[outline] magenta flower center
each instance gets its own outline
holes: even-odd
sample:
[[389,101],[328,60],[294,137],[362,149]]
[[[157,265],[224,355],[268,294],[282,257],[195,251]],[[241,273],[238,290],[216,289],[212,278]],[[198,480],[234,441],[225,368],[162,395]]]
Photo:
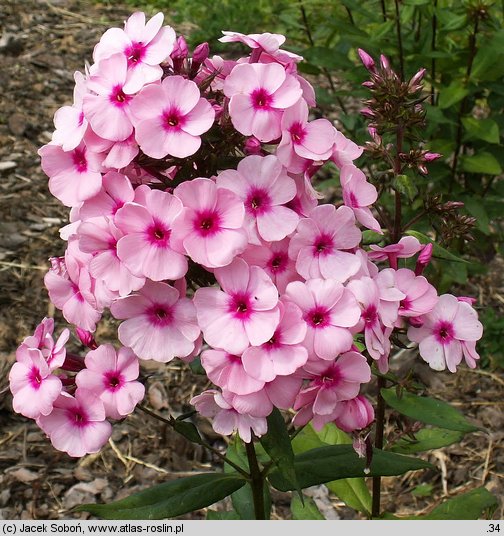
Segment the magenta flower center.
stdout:
[[451,342],[454,338],[454,331],[452,323],[444,320],[440,320],[434,328],[434,333],[438,341],[443,344],[447,344]]
[[185,122],[185,116],[175,107],[173,107],[163,113],[163,126],[166,131],[180,130]]
[[321,234],[315,241],[313,246],[314,248],[314,256],[321,255],[327,255],[331,253],[334,245],[332,237],[326,234]]
[[375,305],[370,305],[362,312],[361,317],[367,325],[373,325],[377,320],[377,310]]
[[291,125],[289,131],[291,135],[292,142],[295,144],[299,144],[302,143],[303,139],[304,139],[306,134],[305,130],[303,126],[300,122],[295,122],[295,123]]
[[124,52],[127,57],[129,65],[136,64],[141,61],[144,56],[146,52],[146,48],[143,43],[139,42],[135,42],[126,48]]
[[154,221],[153,225],[148,228],[147,233],[148,239],[151,244],[160,247],[166,247],[169,243],[170,236],[172,231],[160,222]]
[[125,383],[123,375],[119,371],[112,370],[105,373],[103,378],[104,382],[104,385],[107,390],[115,391],[121,388]]
[[72,154],[73,165],[79,173],[83,173],[87,171],[87,160],[85,155],[85,151],[79,149],[75,149]]
[[116,84],[112,90],[109,99],[115,106],[122,107],[128,104],[131,99],[131,96],[125,94],[122,89],[122,86]]
[[400,310],[405,311],[407,311],[411,309],[411,300],[407,298],[406,298],[400,302]]
[[216,211],[204,211],[197,213],[194,222],[194,228],[197,233],[204,236],[214,235],[221,230],[221,219],[219,215]]
[[288,257],[286,253],[276,253],[268,262],[268,267],[272,273],[280,273],[285,271],[287,265]]
[[282,333],[280,329],[277,329],[274,333],[272,337],[264,344],[267,350],[273,350],[278,348],[282,346],[281,340],[282,338]]
[[249,318],[251,314],[252,310],[249,296],[244,293],[240,293],[232,296],[228,307],[229,312],[236,318],[241,320],[245,320]]
[[322,328],[328,325],[329,321],[329,311],[326,309],[318,306],[309,311],[305,314],[304,319],[313,329]]
[[147,310],[147,314],[151,323],[157,327],[169,325],[173,319],[173,314],[170,307],[164,304],[155,304]]
[[267,92],[264,88],[258,88],[253,91],[251,95],[252,105],[253,103],[254,108],[258,109],[267,110],[270,108],[273,101],[273,96]]
[[89,422],[88,416],[86,414],[81,408],[72,408],[67,411],[68,417],[74,426],[81,428],[85,427]]
[[329,388],[333,387],[339,383],[342,377],[338,367],[332,367],[324,372],[321,376],[315,379],[314,384],[320,387],[325,388]]
[[359,208],[359,203],[354,193],[350,191],[349,196],[350,207],[355,208]]
[[269,194],[265,190],[257,188],[253,188],[249,193],[246,200],[245,205],[249,213],[256,215],[262,214],[268,211],[271,206],[271,200]]
[[40,372],[40,371],[37,367],[33,366],[29,373],[28,378],[30,382],[32,388],[38,390],[40,387],[42,382],[42,378]]

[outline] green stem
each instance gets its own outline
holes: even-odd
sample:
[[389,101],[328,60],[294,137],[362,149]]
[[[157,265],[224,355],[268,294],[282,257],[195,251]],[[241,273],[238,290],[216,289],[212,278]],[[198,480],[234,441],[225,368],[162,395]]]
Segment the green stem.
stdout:
[[246,452],[250,471],[250,483],[252,488],[252,492],[254,505],[255,518],[259,520],[266,520],[264,498],[264,480],[258,462],[254,446],[253,439],[248,443],[245,443]]
[[402,39],[401,30],[400,14],[399,9],[399,4],[398,0],[395,0],[396,27],[397,32],[398,44],[399,53],[400,71],[401,79],[404,80],[404,55]]
[[387,21],[387,15],[386,11],[385,0],[381,0],[381,9],[384,23],[385,22]]
[[[392,239],[394,243],[398,242],[401,236],[402,228],[401,229],[402,217],[402,203],[400,191],[395,190],[395,204],[394,225]],[[394,175],[397,176],[401,174],[402,168],[400,157],[401,152],[402,154],[404,137],[403,125],[400,122],[397,127],[396,136],[396,152],[394,164]]]
[[[248,480],[250,480],[250,475],[243,469],[212,446],[201,439],[200,445],[214,453],[221,460],[229,465]],[[176,431],[175,427],[172,420],[166,418],[152,411],[144,406],[139,404],[137,408],[157,420],[166,424]]]
[[[376,414],[375,437],[375,442],[374,447],[381,450],[383,447],[385,416],[385,402],[381,394],[381,389],[386,386],[386,380],[383,376],[378,376],[377,381],[377,407]],[[380,515],[381,481],[381,477],[373,477],[372,484],[372,517],[377,519]]]
[[[438,0],[434,0],[434,10],[432,18],[432,29],[431,48],[431,52],[435,52],[436,50],[437,19],[436,13],[437,3]],[[431,65],[431,95],[430,97],[431,105],[435,106],[435,80],[436,76],[435,72],[436,66],[435,58],[432,56]]]

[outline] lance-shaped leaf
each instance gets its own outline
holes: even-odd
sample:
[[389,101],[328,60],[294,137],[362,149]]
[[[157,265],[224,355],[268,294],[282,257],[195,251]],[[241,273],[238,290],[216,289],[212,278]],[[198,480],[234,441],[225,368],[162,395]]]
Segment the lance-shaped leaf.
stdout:
[[470,264],[468,261],[457,256],[444,248],[440,246],[433,240],[429,237],[420,232],[412,230],[408,230],[405,234],[414,237],[418,239],[420,243],[424,244],[433,243],[433,257],[445,260],[462,263]]
[[319,510],[314,500],[310,497],[304,496],[302,502],[298,495],[294,495],[291,501],[291,506],[292,518],[295,520],[325,520],[325,518]]
[[389,450],[393,452],[404,454],[411,454],[444,447],[460,441],[465,436],[463,432],[438,428],[425,428],[414,433],[414,438],[406,437],[402,438],[391,446]]
[[[374,449],[373,458],[369,471],[365,472],[366,461],[358,457],[351,445],[336,445],[312,449],[295,457],[294,464],[300,488],[304,488],[344,478],[352,478],[366,476],[393,476],[402,474],[412,470],[417,470],[427,468],[434,468],[431,464],[420,459],[408,457],[398,454]],[[281,491],[292,491],[293,487],[281,474],[277,468],[269,474],[268,479],[273,486]]]
[[175,480],[157,485],[116,502],[105,504],[85,504],[77,507],[74,511],[85,511],[104,519],[138,519],[142,520],[171,518],[203,508],[223,499],[243,486],[247,482],[244,478],[236,473],[231,474],[215,473],[205,473]]
[[276,407],[267,418],[268,424],[268,433],[260,438],[261,444],[276,466],[283,478],[289,482],[293,489],[297,490],[302,502],[301,493],[301,489],[297,481],[296,472],[294,466],[294,453],[292,447],[291,440],[284,420],[279,410]]
[[428,397],[418,396],[404,391],[399,398],[394,387],[389,389],[382,389],[381,393],[384,399],[389,405],[400,413],[412,419],[446,429],[464,432],[471,432],[481,430],[476,426],[470,424],[462,414],[446,402]]

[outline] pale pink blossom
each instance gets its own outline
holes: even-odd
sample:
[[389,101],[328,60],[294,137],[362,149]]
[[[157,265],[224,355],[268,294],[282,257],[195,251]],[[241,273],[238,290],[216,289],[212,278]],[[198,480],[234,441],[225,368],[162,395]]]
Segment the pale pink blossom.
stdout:
[[124,30],[117,28],[110,28],[102,36],[99,42],[94,48],[93,57],[94,61],[98,62],[117,53],[122,53],[127,60],[128,68],[132,73],[132,78],[136,79],[143,85],[160,80],[163,73],[162,67],[158,65],[169,57],[174,45],[176,37],[173,29],[168,26],[162,27],[164,17],[163,13],[158,13],[146,23],[144,12],[135,12],[126,20]]
[[210,268],[225,266],[231,263],[234,257],[245,250],[247,243],[247,235],[243,227],[245,215],[245,209],[243,203],[237,195],[228,189],[218,188],[211,179],[199,178],[181,184],[174,190],[174,194],[182,201],[184,208],[173,231],[173,239],[179,250],[185,251],[196,262]]
[[296,370],[304,365],[308,359],[308,352],[301,344],[305,339],[307,328],[300,309],[293,302],[279,302],[280,312],[280,321],[272,337],[260,346],[251,346],[245,350],[242,356],[243,367],[247,374],[259,380],[266,382],[271,382],[278,376],[285,376],[293,374]]
[[397,259],[402,258],[409,258],[413,256],[417,253],[422,250],[423,246],[418,240],[418,239],[412,236],[407,236],[400,239],[398,243],[389,245],[383,247],[373,244],[369,245],[371,250],[368,254],[368,258],[373,261],[382,261],[388,258],[391,268],[396,269],[398,268]]
[[466,302],[460,301],[454,296],[445,293],[439,299],[433,310],[423,316],[423,325],[419,328],[410,326],[408,330],[408,337],[411,341],[419,343],[419,351],[422,358],[435,370],[443,370],[447,367],[450,372],[455,372],[464,357],[468,366],[474,368],[479,357],[475,349],[475,343],[481,338],[483,330],[482,324],[478,320],[478,315],[471,305]]
[[266,32],[261,34],[252,34],[246,35],[238,32],[222,31],[223,37],[219,38],[219,42],[240,42],[248,46],[253,49],[261,49],[270,54],[277,52],[287,38],[280,34],[274,34]]
[[104,344],[86,354],[85,361],[86,368],[78,373],[75,379],[78,389],[86,389],[92,392],[100,398],[104,405],[106,416],[115,419],[120,419],[133,412],[136,405],[143,399],[145,392],[144,386],[137,380],[139,373],[139,366],[138,359],[131,349],[122,347],[116,352],[115,348],[110,344]]
[[248,266],[244,260],[237,258],[228,266],[214,269],[214,274],[222,290],[207,287],[198,289],[195,294],[194,301],[196,306],[198,322],[201,327],[206,342],[213,347],[222,349],[231,354],[240,355],[250,344],[258,346],[270,340],[276,329],[279,321],[280,313],[278,305],[278,291],[268,275],[260,268],[256,266]]
[[333,278],[343,282],[356,273],[360,267],[360,262],[354,254],[343,250],[355,248],[361,240],[361,232],[355,224],[355,217],[352,210],[348,207],[343,206],[336,209],[333,205],[325,204],[318,206],[311,211],[309,217],[301,219],[289,247],[289,255],[296,263],[296,269],[305,279],[314,278]]
[[127,139],[133,132],[131,109],[132,100],[134,95],[139,92],[143,85],[141,81],[131,79],[131,74],[128,70],[127,58],[121,54],[115,54],[99,62],[96,72],[88,79],[87,86],[90,92],[83,97],[83,109],[85,116],[94,132],[101,137],[113,141],[119,141]]
[[352,399],[341,402],[338,414],[335,418],[335,423],[338,428],[348,433],[368,427],[374,420],[375,416],[373,407],[369,401],[364,396],[360,395]]
[[308,349],[310,356],[316,356],[322,359],[331,360],[340,354],[349,350],[353,343],[353,338],[349,329],[356,325],[360,317],[360,309],[353,294],[340,283],[335,280],[311,279],[305,283],[299,282],[292,282],[286,288],[285,299],[293,302],[302,310],[304,319],[307,325],[307,333],[303,344]]
[[304,99],[299,99],[297,103],[285,110],[281,122],[282,137],[276,153],[283,165],[292,173],[302,173],[305,169],[308,161],[326,160],[331,155],[334,142],[335,129],[327,119],[317,119],[308,123],[308,106]]
[[359,146],[354,142],[347,138],[339,131],[335,129],[336,130],[335,137],[335,141],[332,154],[331,159],[336,165],[340,169],[346,165],[352,164],[354,160],[361,156],[363,152],[363,147]]
[[190,400],[190,404],[194,405],[199,413],[204,416],[212,419],[212,426],[215,432],[224,435],[230,435],[235,431],[237,431],[241,439],[248,443],[252,441],[252,432],[259,438],[267,432],[267,422],[265,417],[253,417],[249,415],[239,413],[231,404],[227,402],[219,391],[215,390],[208,390],[194,397]]
[[62,391],[62,384],[60,379],[51,373],[51,370],[41,350],[27,347],[21,344],[16,353],[16,362],[12,367],[9,373],[10,389],[13,395],[13,407],[15,411],[27,417],[35,419],[40,415],[47,415],[52,411],[54,402]]
[[102,176],[100,172],[104,156],[88,150],[85,144],[81,143],[71,151],[65,152],[59,145],[45,145],[37,151],[41,159],[41,167],[49,178],[49,191],[66,206],[75,206],[94,196],[100,191],[102,184]]
[[405,294],[405,298],[401,299],[398,314],[403,317],[417,317],[429,313],[435,306],[438,300],[438,295],[436,289],[429,283],[425,277],[421,276],[416,276],[414,271],[404,268],[402,268],[396,271],[395,277],[397,288]]
[[63,392],[56,400],[52,411],[48,416],[40,415],[36,422],[49,437],[54,448],[64,452],[73,457],[81,457],[87,454],[98,452],[111,436],[112,428],[109,422],[105,420],[105,410],[102,401],[90,391],[77,389],[75,397]]
[[183,207],[181,201],[172,194],[158,190],[149,190],[145,195],[142,205],[137,202],[126,203],[116,214],[113,220],[124,236],[118,239],[117,246],[117,256],[126,266],[132,274],[140,278],[147,277],[155,281],[160,281],[166,279],[175,280],[184,276],[187,271],[188,266],[186,257],[174,247],[172,236],[174,231],[176,218],[182,211]]
[[357,220],[365,227],[374,231],[382,234],[381,226],[373,215],[368,207],[374,203],[377,199],[377,191],[374,185],[368,183],[363,172],[352,164],[341,167],[340,176],[344,204],[352,209]]
[[299,83],[295,77],[287,74],[282,66],[276,63],[268,64],[237,64],[224,83],[224,94],[230,99],[229,106],[229,111],[233,125],[239,132],[247,136],[253,135],[262,142],[269,142],[281,136],[281,119],[283,111],[297,102],[301,96],[302,92]]
[[120,324],[118,331],[118,337],[122,344],[131,348],[140,359],[151,359],[164,363],[172,360],[176,357],[185,357],[190,355],[193,351],[200,332],[196,317],[196,312],[192,301],[184,297],[180,297],[179,291],[170,285],[162,282],[154,282],[148,280],[142,289],[136,294],[116,300],[110,307],[111,312],[114,317],[125,321]]
[[296,194],[296,187],[292,178],[288,177],[279,160],[273,155],[264,156],[252,155],[244,158],[240,161],[236,170],[227,170],[220,173],[217,177],[216,183],[218,188],[225,188],[234,192],[244,203],[247,218],[245,224],[249,233],[249,243],[260,245],[259,237],[269,242],[282,240],[296,229],[300,217],[293,211],[284,205],[293,199]]
[[132,105],[132,110],[135,121],[135,138],[144,153],[154,158],[163,158],[168,155],[180,158],[185,158],[193,154],[200,148],[201,142],[200,136],[211,128],[215,117],[215,111],[207,100],[201,97],[198,87],[193,81],[185,79],[181,76],[171,76],[164,79],[161,84],[152,84],[145,86],[135,99]]
[[308,217],[311,211],[317,206],[319,197],[317,193],[313,188],[310,182],[306,177],[305,174],[296,174],[294,175],[290,175],[293,179],[296,185],[296,190],[297,192],[295,196],[286,206],[290,208],[301,216]]

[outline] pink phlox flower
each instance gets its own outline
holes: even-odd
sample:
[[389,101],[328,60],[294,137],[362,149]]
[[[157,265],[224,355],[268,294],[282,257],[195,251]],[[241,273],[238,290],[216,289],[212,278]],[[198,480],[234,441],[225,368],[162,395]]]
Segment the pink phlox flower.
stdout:
[[327,119],[317,119],[308,123],[308,107],[304,99],[299,99],[297,103],[285,110],[281,122],[282,138],[276,153],[279,159],[289,172],[300,173],[304,171],[307,161],[325,160],[331,155],[334,142],[335,129]]
[[245,371],[252,377],[265,382],[271,382],[278,376],[285,376],[293,374],[296,370],[304,365],[308,359],[308,352],[301,344],[305,338],[307,328],[300,309],[293,302],[279,303],[280,313],[280,321],[271,339],[259,346],[252,346],[246,349],[242,356],[242,360]]
[[198,87],[193,81],[185,79],[181,76],[171,76],[164,79],[161,84],[151,84],[146,86],[135,99],[132,105],[135,127],[135,138],[144,153],[154,158],[163,158],[168,155],[180,158],[185,158],[193,154],[200,148],[201,142],[200,136],[210,129],[214,121],[215,112],[211,105],[206,99],[201,97]]
[[290,175],[293,179],[296,185],[297,192],[295,196],[286,206],[294,211],[301,216],[307,217],[310,213],[318,204],[318,193],[313,188],[310,181],[306,178],[304,174],[297,174],[295,175]]
[[377,197],[377,191],[374,185],[368,183],[363,172],[361,171],[352,164],[341,167],[340,178],[344,204],[352,209],[357,220],[365,227],[381,234],[383,234],[379,223],[372,214],[368,207],[376,201]]
[[9,373],[10,389],[13,395],[13,407],[16,412],[33,419],[41,415],[48,415],[53,409],[53,404],[62,391],[62,384],[60,379],[51,373],[51,370],[41,350],[21,345],[16,352],[16,362],[12,367]]
[[173,49],[176,38],[174,30],[168,26],[162,27],[164,17],[163,13],[157,13],[146,23],[144,12],[135,12],[126,20],[124,30],[117,28],[110,28],[102,36],[99,42],[94,49],[93,58],[96,63],[117,53],[124,54],[132,79],[143,86],[161,79],[164,69],[158,64],[168,60]]
[[363,147],[359,146],[354,142],[347,138],[339,131],[335,128],[335,141],[332,154],[331,159],[336,165],[340,169],[346,165],[352,164],[354,160],[361,156],[363,152]]
[[245,395],[259,391],[264,387],[265,381],[253,377],[245,371],[241,356],[232,355],[225,351],[211,349],[202,352],[201,357],[201,363],[206,372],[209,379],[216,385],[222,389],[238,395]]
[[186,274],[188,266],[186,257],[174,247],[173,238],[176,218],[182,211],[183,207],[180,199],[169,193],[158,190],[152,190],[145,194],[144,205],[137,202],[126,203],[115,215],[114,222],[124,235],[117,241],[117,256],[136,277],[147,277],[157,282],[166,279],[175,280],[181,278]]
[[357,247],[361,239],[361,232],[355,224],[355,217],[353,211],[348,207],[342,206],[337,209],[332,205],[324,204],[316,207],[311,211],[309,217],[301,219],[289,247],[289,255],[296,263],[296,269],[305,279],[314,278],[333,278],[343,282],[356,273],[360,267],[360,262],[354,254],[343,250],[347,250]]
[[375,418],[374,409],[370,402],[364,396],[360,395],[352,399],[341,402],[338,414],[335,418],[335,423],[338,428],[348,433],[366,428],[373,422]]
[[405,294],[405,298],[401,299],[398,314],[403,317],[417,317],[429,313],[435,306],[438,300],[438,295],[436,289],[429,283],[425,277],[421,276],[416,276],[414,271],[404,268],[402,268],[396,271],[395,278],[396,284],[398,289]]
[[216,390],[208,390],[194,397],[189,402],[195,406],[197,410],[201,415],[211,418],[214,431],[225,436],[230,435],[235,431],[237,431],[241,439],[248,443],[252,441],[252,430],[256,436],[260,437],[267,432],[267,422],[265,417],[254,417],[247,415],[238,413],[224,398],[220,392]]
[[128,166],[139,153],[139,148],[133,133],[125,139],[120,141],[107,140],[99,136],[89,128],[84,138],[86,144],[89,149],[96,152],[101,152],[105,153],[105,158],[103,161],[103,166],[105,169],[110,168],[113,170],[122,169]]
[[264,156],[252,155],[244,158],[239,163],[236,171],[232,170],[223,171],[217,176],[216,183],[218,188],[225,188],[234,192],[244,203],[248,223],[249,242],[256,245],[260,244],[259,237],[269,242],[282,240],[296,229],[300,217],[295,212],[284,205],[293,199],[296,194],[296,184],[286,173],[279,160],[273,155]]
[[65,360],[66,350],[65,345],[68,341],[70,334],[69,328],[65,328],[61,333],[56,342],[53,337],[54,325],[54,319],[45,317],[42,321],[36,328],[34,334],[25,338],[18,350],[19,352],[21,348],[38,349],[41,351],[51,371],[55,370],[61,366]]
[[41,159],[41,167],[49,178],[49,191],[66,206],[70,207],[75,206],[97,194],[100,190],[102,185],[102,176],[100,172],[104,156],[91,151],[82,142],[71,151],[65,152],[59,145],[45,145],[37,151]]
[[240,255],[250,266],[255,265],[263,269],[270,277],[277,288],[280,294],[284,293],[286,288],[287,284],[293,281],[301,280],[301,276],[296,271],[294,261],[288,256],[289,238],[286,238],[280,241],[269,243],[264,243],[260,246],[251,245]]
[[179,291],[166,283],[147,280],[143,288],[136,294],[116,300],[110,308],[112,314],[116,319],[125,320],[118,328],[118,337],[122,344],[131,348],[140,359],[152,359],[156,361],[166,363],[177,357],[185,357],[190,355],[193,351],[200,332],[196,317],[196,312],[193,302],[185,297],[180,297]]
[[82,389],[77,389],[74,397],[64,392],[55,400],[52,412],[46,416],[42,415],[37,419],[37,423],[40,427],[49,437],[54,448],[67,453],[70,457],[81,457],[87,454],[98,452],[111,436],[112,428],[109,422],[105,420],[105,410],[102,401],[92,392]]
[[145,277],[136,277],[119,258],[117,254],[117,243],[124,235],[108,217],[95,217],[82,222],[78,228],[77,234],[81,251],[94,255],[89,264],[89,270],[92,277],[103,281],[107,288],[114,292],[118,292],[120,296],[125,296],[139,289],[144,285]]
[[196,307],[198,322],[201,327],[206,342],[212,347],[222,349],[233,355],[240,355],[250,345],[259,346],[271,339],[278,325],[280,314],[277,289],[265,271],[256,266],[250,266],[242,259],[238,258],[234,260],[232,264],[214,270],[214,274],[222,289],[212,288],[201,288],[196,291],[194,301]]
[[86,77],[81,73],[77,71],[74,74],[75,85],[74,90],[74,101],[72,106],[63,106],[56,111],[54,118],[55,131],[53,132],[52,139],[53,143],[62,146],[63,151],[70,151],[76,148],[81,142],[87,129],[88,123],[86,119],[82,108],[83,98],[87,92]]
[[224,94],[230,99],[229,106],[229,111],[233,125],[240,133],[248,136],[253,135],[262,142],[268,142],[281,137],[281,120],[283,111],[297,102],[302,94],[299,83],[295,77],[287,74],[282,66],[276,63],[268,64],[255,64],[237,64],[224,83]]
[[360,319],[353,331],[356,333],[364,331],[364,338],[367,350],[372,358],[376,360],[381,360],[384,356],[388,357],[390,350],[390,343],[389,338],[392,328],[388,328],[384,323],[384,316],[392,326],[396,319],[399,302],[396,302],[395,311],[395,317],[389,318],[390,313],[387,307],[387,302],[380,301],[380,290],[374,279],[365,276],[358,280],[353,280],[348,283],[347,288],[355,296],[361,307]]
[[93,393],[100,398],[104,405],[106,417],[120,419],[133,412],[136,405],[143,399],[145,392],[144,386],[137,380],[139,373],[139,366],[138,359],[131,349],[122,347],[116,352],[115,348],[110,344],[103,344],[96,349],[88,352],[85,358],[86,368],[80,371],[75,378],[78,389],[85,389]]
[[316,415],[320,417],[327,416],[327,422],[333,421],[333,415],[338,406],[339,402],[354,398],[359,394],[361,383],[368,383],[371,379],[371,370],[364,356],[357,352],[351,351],[341,355],[333,362],[321,361],[309,362],[305,367],[306,371],[310,373],[311,380],[306,388],[302,388],[294,404],[294,410],[301,410],[296,416],[294,423],[297,425],[307,424]]
[[78,248],[78,242],[75,238],[69,241],[64,261],[64,271],[51,269],[47,273],[44,278],[44,283],[48,291],[51,302],[62,311],[64,317],[68,322],[88,331],[94,332],[97,323],[101,317],[103,306],[95,296],[96,283],[90,274],[87,265],[93,256],[81,252]]
[[223,90],[225,80],[237,63],[235,60],[226,60],[216,54],[210,58],[207,58],[200,69],[194,80],[199,86],[210,78],[212,80],[210,85],[211,91],[219,92]]
[[393,327],[397,319],[400,303],[406,298],[406,294],[398,288],[396,276],[397,276],[397,271],[390,268],[379,271],[374,280],[378,289],[380,304],[379,312],[380,318],[384,325],[388,327]]
[[358,248],[355,252],[355,256],[359,259],[360,267],[358,271],[352,277],[352,279],[359,279],[364,276],[375,278],[379,272],[378,268],[370,259],[369,261],[368,253],[362,249]]
[[108,216],[113,217],[116,213],[125,203],[133,201],[135,194],[131,182],[124,174],[113,171],[110,171],[103,176],[102,187],[100,191],[94,196],[83,202],[78,211],[78,219],[83,220],[101,216]]
[[226,31],[222,31],[223,37],[219,38],[219,41],[224,43],[231,42],[240,42],[246,45],[252,49],[260,49],[270,54],[277,52],[284,43],[286,39],[284,35],[278,34],[267,33],[257,34],[252,34],[246,35],[238,32]]
[[475,344],[482,336],[483,329],[482,325],[478,320],[478,315],[471,305],[466,302],[458,301],[456,297],[449,294],[440,295],[438,302],[432,310],[423,316],[424,321],[422,327],[409,327],[407,335],[410,340],[419,344],[420,355],[429,365],[433,370],[443,370],[447,367],[450,372],[456,372],[456,368],[464,356],[468,366],[474,368],[479,357],[475,349]]
[[181,183],[173,192],[182,201],[184,208],[173,231],[173,238],[179,249],[186,252],[197,263],[210,268],[214,268],[229,265],[236,256],[244,251],[247,245],[247,235],[243,227],[245,215],[245,209],[242,201],[237,195],[228,189],[218,188],[211,179],[200,178]]
[[143,82],[137,79],[133,79],[132,72],[128,70],[128,63],[126,57],[121,54],[115,54],[98,62],[97,67],[87,83],[88,90],[92,92],[84,96],[83,103],[83,111],[93,131],[101,137],[108,140],[115,141],[125,140],[133,133],[133,127],[131,109],[133,98],[143,87]]
[[399,243],[388,245],[383,247],[373,244],[369,245],[371,250],[368,254],[369,259],[373,261],[382,261],[388,259],[391,268],[397,269],[397,259],[402,258],[409,258],[413,256],[423,248],[422,244],[418,240],[418,239],[412,236],[407,236],[400,239]]
[[350,329],[355,326],[359,320],[361,311],[357,302],[352,293],[336,280],[311,279],[305,283],[299,282],[292,282],[287,287],[285,295],[286,300],[294,302],[302,311],[304,319],[307,325],[307,333],[303,343],[312,358],[316,357],[326,360],[332,360],[340,354],[349,350],[354,342]]

